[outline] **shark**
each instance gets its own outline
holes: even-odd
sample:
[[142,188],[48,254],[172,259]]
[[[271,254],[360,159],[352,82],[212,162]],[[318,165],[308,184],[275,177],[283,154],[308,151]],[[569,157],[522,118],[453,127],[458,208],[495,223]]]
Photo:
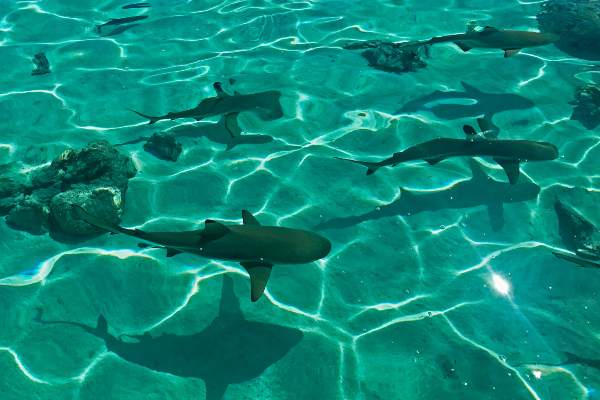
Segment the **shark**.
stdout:
[[479,163],[473,159],[469,159],[469,164],[472,175],[471,179],[460,181],[447,188],[440,190],[422,190],[416,191],[400,188],[400,195],[392,203],[378,207],[374,210],[360,215],[347,217],[335,218],[317,225],[314,229],[337,229],[349,227],[366,221],[399,215],[410,216],[423,212],[433,212],[448,209],[462,209],[485,206],[487,210],[491,227],[496,232],[504,227],[504,204],[535,200],[540,192],[540,186],[529,180],[522,180],[514,185],[492,179],[484,171]]
[[463,52],[467,52],[474,48],[484,48],[499,49],[504,51],[504,57],[511,57],[520,52],[523,48],[527,48],[543,46],[555,43],[560,39],[560,35],[535,31],[515,30],[506,30],[488,26],[484,27],[482,30],[478,30],[474,27],[470,26],[465,33],[453,34],[434,37],[428,40],[405,43],[405,46],[425,46],[434,44],[451,42],[456,44]]
[[106,318],[100,314],[95,327],[76,322],[43,319],[43,311],[39,309],[35,321],[42,324],[58,324],[81,329],[104,342],[105,349],[126,361],[161,373],[165,373],[185,378],[196,378],[204,380],[206,391],[206,400],[218,400],[222,399],[229,385],[245,382],[258,377],[266,370],[283,358],[297,345],[302,341],[304,334],[300,329],[261,322],[247,320],[240,309],[239,301],[236,297],[233,288],[233,281],[229,274],[224,275],[218,316],[202,331],[187,335],[180,335],[165,333],[158,335],[147,332],[137,335],[127,335],[115,336],[111,334]]
[[[261,134],[243,134],[236,118],[224,118],[216,123],[200,126],[189,124],[180,125],[166,131],[177,137],[184,137],[197,138],[204,137],[213,142],[225,145],[225,150],[228,151],[239,145],[245,145],[249,144],[254,145],[270,143],[274,140],[273,136]],[[114,145],[116,146],[131,145],[149,140],[150,136],[143,136],[135,139]]]
[[[495,93],[485,92],[465,82],[460,82],[464,89],[463,91],[458,90],[442,91],[438,90],[406,103],[396,114],[416,112],[419,111],[430,111],[437,117],[450,120],[472,117],[482,117],[491,122],[495,114],[506,111],[530,109],[536,106],[532,101],[515,93]],[[497,127],[493,129],[497,132]]]
[[156,232],[125,228],[103,220],[90,214],[81,207],[73,203],[72,208],[75,217],[97,228],[113,233],[120,233],[140,239],[145,242],[139,247],[154,247],[166,249],[167,257],[171,257],[183,252],[195,254],[208,258],[238,262],[249,273],[251,286],[251,299],[254,303],[262,296],[270,276],[274,264],[305,264],[324,258],[331,251],[331,241],[311,231],[275,226],[262,226],[256,218],[247,210],[242,211],[243,225],[226,225],[208,218],[203,229],[190,231],[168,232]]
[[280,102],[281,92],[273,90],[249,94],[241,94],[236,91],[232,96],[224,91],[220,82],[216,82],[212,85],[218,95],[203,99],[196,107],[186,110],[178,112],[170,112],[162,116],[152,116],[146,115],[134,110],[132,111],[140,116],[149,120],[150,125],[162,120],[173,120],[181,118],[192,118],[198,121],[211,117],[221,115],[224,123],[232,132],[236,130],[235,125],[237,125],[237,117],[240,112],[249,111],[255,112],[264,119],[269,120],[277,119],[283,116],[283,111]]
[[515,184],[520,174],[520,163],[531,161],[546,161],[558,158],[558,150],[556,146],[550,143],[526,140],[499,140],[483,138],[478,139],[474,128],[469,125],[464,125],[463,130],[470,137],[466,139],[439,138],[418,144],[400,152],[395,153],[390,157],[379,162],[362,161],[339,157],[334,158],[347,161],[367,167],[367,176],[375,173],[380,167],[393,166],[409,161],[424,160],[430,165],[434,165],[450,157],[469,156],[469,157],[486,156],[492,157],[494,161],[502,167],[506,174],[510,184]]

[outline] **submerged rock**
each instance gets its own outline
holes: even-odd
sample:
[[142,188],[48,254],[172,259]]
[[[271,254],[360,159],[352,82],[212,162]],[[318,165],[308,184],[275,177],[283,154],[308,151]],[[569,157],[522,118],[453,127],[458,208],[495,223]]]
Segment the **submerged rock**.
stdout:
[[99,230],[73,218],[71,211],[71,204],[77,204],[108,221],[118,223],[122,214],[123,198],[127,190],[128,182],[137,172],[131,159],[121,154],[106,141],[90,142],[85,148],[79,151],[68,149],[49,164],[25,174],[19,172],[0,177],[0,215],[6,215],[8,226],[35,234],[50,232],[53,237],[66,240],[77,239],[85,239],[91,235],[100,234]]
[[597,237],[599,232],[595,226],[577,211],[559,200],[556,200],[554,206],[558,219],[559,233],[566,248],[573,251],[584,248],[594,248],[596,243],[600,238]]
[[591,130],[600,125],[600,85],[589,84],[578,88],[575,94],[575,100],[570,103],[574,105],[573,112],[570,119],[579,121],[584,127]]
[[53,232],[61,233],[67,233],[73,235],[84,235],[89,236],[102,233],[102,231],[75,217],[72,210],[72,204],[79,205],[92,214],[108,222],[119,224],[122,213],[122,199],[120,190],[113,187],[99,187],[91,189],[84,185],[58,194],[52,198],[50,205],[50,223]]
[[158,158],[163,160],[176,162],[182,152],[182,145],[176,141],[175,136],[171,134],[158,132],[153,134],[146,142],[143,146],[144,150]]
[[351,50],[366,49],[361,54],[369,63],[371,67],[389,72],[398,73],[414,72],[427,66],[421,57],[427,55],[427,46],[407,46],[402,43],[385,42],[380,40],[372,40],[368,41],[351,43],[344,46],[345,49]]
[[600,0],[549,0],[541,5],[541,11],[538,13],[537,18],[540,31],[557,34],[561,36],[560,40],[554,44],[562,51],[575,57],[591,60],[600,60],[600,47],[598,44],[600,41]]
[[48,225],[49,211],[47,206],[34,200],[36,199],[29,198],[21,202],[11,209],[6,218],[7,224],[12,228],[25,231],[35,235],[39,235],[43,234],[47,231]]

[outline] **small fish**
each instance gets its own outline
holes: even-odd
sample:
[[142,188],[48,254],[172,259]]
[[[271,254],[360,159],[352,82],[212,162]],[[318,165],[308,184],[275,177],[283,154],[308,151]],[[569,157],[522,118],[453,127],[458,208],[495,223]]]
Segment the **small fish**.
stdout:
[[126,9],[141,8],[146,8],[151,7],[150,3],[146,2],[141,2],[143,3],[135,3],[126,5],[122,7],[122,9]]
[[148,18],[147,14],[142,16],[137,16],[121,18],[111,19],[103,24],[99,25],[96,25],[97,32],[100,33],[103,27],[107,26],[116,25],[120,25],[138,21]]

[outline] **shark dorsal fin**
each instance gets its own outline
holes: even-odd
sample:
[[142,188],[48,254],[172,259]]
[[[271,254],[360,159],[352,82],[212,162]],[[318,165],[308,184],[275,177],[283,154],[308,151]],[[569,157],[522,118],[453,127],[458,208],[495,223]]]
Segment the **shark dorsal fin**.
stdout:
[[231,96],[228,94],[223,90],[221,82],[214,82],[213,84],[213,88],[215,89],[218,98],[229,97]]
[[475,129],[470,125],[467,125],[467,124],[463,126],[463,132],[469,137],[471,137],[477,135],[477,133]]
[[218,239],[226,234],[230,231],[228,227],[216,221],[209,219],[205,220],[205,228],[201,232],[201,237],[202,241],[210,241]]
[[103,315],[100,315],[98,318],[96,328],[96,333],[100,336],[106,335],[108,332],[108,325],[107,321]]
[[461,81],[461,84],[465,90],[466,93],[476,94],[480,94],[481,92],[480,90],[473,86],[463,81]]
[[511,159],[493,158],[504,170],[508,178],[510,184],[513,185],[517,182],[520,174],[519,165],[519,161],[515,159]]
[[268,263],[259,261],[246,261],[240,263],[246,270],[250,274],[251,288],[251,301],[256,302],[262,295],[266,287],[271,271],[273,265]]
[[259,226],[261,225],[259,221],[247,210],[242,210],[242,214],[243,222],[244,225],[254,225]]

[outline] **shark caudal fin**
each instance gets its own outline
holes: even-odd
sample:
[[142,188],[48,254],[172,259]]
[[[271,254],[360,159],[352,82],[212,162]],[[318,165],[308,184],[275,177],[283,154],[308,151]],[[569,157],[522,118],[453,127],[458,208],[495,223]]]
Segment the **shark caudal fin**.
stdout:
[[163,118],[159,117],[146,115],[132,109],[127,109],[130,111],[144,118],[149,120],[149,124],[153,124],[161,120]]
[[95,227],[115,234],[120,233],[131,234],[130,230],[121,227],[115,224],[110,223],[90,214],[86,211],[80,206],[72,203],[71,207],[74,215],[77,219],[84,221],[90,225]]
[[368,168],[367,173],[365,174],[370,175],[376,172],[381,166],[379,163],[375,162],[369,162],[350,159],[346,158],[338,157],[333,157],[340,160],[343,160],[362,165]]

